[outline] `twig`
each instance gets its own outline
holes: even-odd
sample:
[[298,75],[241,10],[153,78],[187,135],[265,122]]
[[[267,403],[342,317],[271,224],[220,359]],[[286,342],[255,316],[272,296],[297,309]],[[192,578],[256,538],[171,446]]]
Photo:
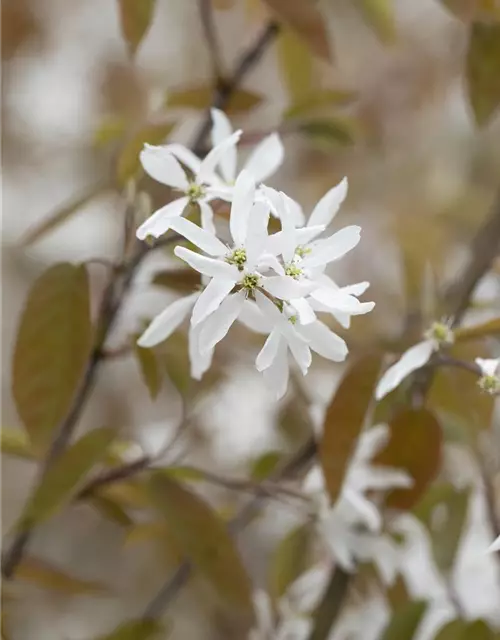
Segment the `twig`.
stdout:
[[330,579],[320,603],[317,608],[313,617],[314,621],[314,625],[312,630],[308,637],[308,640],[327,640],[331,630],[340,613],[347,594],[348,588],[350,581],[350,574],[346,572],[341,568],[336,566],[331,574]]
[[199,0],[198,4],[200,13],[201,22],[209,51],[212,65],[213,76],[218,82],[223,75],[222,68],[222,60],[220,52],[219,42],[217,37],[214,19],[212,0]]
[[151,457],[146,455],[134,461],[105,471],[98,475],[85,485],[79,492],[76,497],[78,499],[84,499],[107,485],[127,479],[148,468],[152,461]]

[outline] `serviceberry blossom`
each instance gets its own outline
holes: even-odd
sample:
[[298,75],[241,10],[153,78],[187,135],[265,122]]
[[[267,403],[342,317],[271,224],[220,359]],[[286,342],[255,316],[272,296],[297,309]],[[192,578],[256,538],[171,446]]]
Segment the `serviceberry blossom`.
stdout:
[[[277,168],[282,159],[281,142],[272,136],[258,147],[234,182],[230,184],[236,171],[236,140],[240,132],[232,133],[226,117],[214,110],[214,148],[202,162],[182,145],[170,145],[160,148],[146,147],[141,157],[145,169],[152,177],[187,187],[187,178],[178,161],[187,166],[195,177],[189,188],[201,187],[203,192],[181,198],[170,211],[171,204],[158,211],[139,228],[138,236],[159,235],[170,229],[190,242],[196,250],[180,245],[175,247],[174,254],[202,275],[202,289],[175,302],[156,317],[139,339],[138,345],[149,348],[165,340],[190,316],[189,343],[192,376],[199,379],[210,366],[215,346],[227,334],[236,319],[267,338],[255,361],[278,399],[286,393],[289,376],[289,351],[304,376],[309,370],[313,351],[330,360],[341,363],[349,353],[345,341],[318,318],[318,313],[326,313],[348,328],[351,316],[369,312],[375,304],[359,302],[358,298],[368,287],[367,281],[340,288],[324,271],[329,264],[341,258],[359,243],[360,227],[352,225],[323,238],[319,237],[333,219],[346,194],[347,183],[345,179],[325,195],[315,207],[305,227],[298,227],[296,213],[301,207],[283,193],[257,183]],[[222,197],[231,202],[228,236],[219,239],[212,221],[209,199]],[[189,198],[201,207],[201,226],[181,216]],[[281,231],[270,235],[268,229],[271,212],[280,218]],[[218,169],[224,176],[225,183],[217,176]]]
[[378,401],[401,384],[402,381],[412,373],[426,364],[430,359],[433,353],[444,347],[451,345],[454,341],[454,335],[452,330],[445,324],[441,322],[434,322],[424,335],[425,339],[408,349],[395,364],[388,368],[379,381],[375,392],[375,396]]
[[[200,206],[202,227],[209,231],[214,231],[213,222],[213,211],[209,203],[220,196],[220,191],[224,192],[224,183],[216,173],[216,169],[222,158],[234,148],[242,133],[239,129],[223,140],[209,152],[205,159],[201,160],[187,148],[179,144],[171,144],[163,146],[155,146],[146,144],[140,155],[141,164],[148,175],[154,179],[184,194],[156,211],[138,228],[136,234],[139,240],[143,240],[150,236],[158,238],[171,228],[170,222],[181,216],[188,204],[196,203]],[[180,162],[190,171],[191,175],[187,175]]]
[[500,393],[500,358],[496,359],[488,359],[476,358],[475,361],[481,372],[481,376],[477,383],[483,391],[492,395]]
[[389,431],[386,425],[379,425],[363,432],[345,478],[340,497],[332,507],[325,489],[324,477],[319,466],[313,467],[304,480],[303,491],[316,502],[318,517],[318,532],[335,560],[347,571],[354,570],[356,561],[374,561],[385,583],[390,584],[395,576],[399,557],[396,544],[389,536],[382,533],[382,517],[373,499],[373,492],[410,487],[413,481],[406,473],[400,470],[371,464],[371,459],[386,443],[389,436]]

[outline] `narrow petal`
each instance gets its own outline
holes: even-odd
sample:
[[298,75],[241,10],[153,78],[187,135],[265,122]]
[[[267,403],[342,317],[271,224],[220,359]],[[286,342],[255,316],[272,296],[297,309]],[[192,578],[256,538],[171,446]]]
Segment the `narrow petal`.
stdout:
[[274,329],[269,335],[261,350],[257,356],[255,364],[258,371],[261,372],[271,366],[277,355],[279,344],[281,339],[280,334],[277,329]]
[[241,291],[227,297],[215,312],[210,315],[205,322],[200,335],[200,348],[202,353],[211,349],[226,336],[230,328],[238,317],[245,301],[245,294]]
[[244,168],[252,174],[256,183],[260,183],[276,172],[283,161],[284,155],[284,149],[280,138],[277,133],[273,133],[260,142],[253,151],[246,162]]
[[196,380],[200,380],[204,374],[210,367],[213,359],[214,349],[209,349],[202,353],[200,349],[199,340],[203,324],[200,324],[195,327],[190,326],[189,335],[189,341],[188,348],[189,352],[191,377]]
[[264,252],[266,247],[268,235],[269,208],[264,202],[256,202],[253,206],[250,212],[249,222],[247,228],[246,238],[245,242],[247,261],[246,265],[248,270],[254,270],[260,257]]
[[342,291],[351,295],[358,296],[362,295],[369,287],[370,283],[366,281],[365,281],[341,287],[341,291]]
[[340,362],[344,361],[348,353],[348,349],[344,340],[332,331],[321,321],[318,320],[305,326],[297,326],[297,331],[307,339],[311,349],[323,357],[336,362]]
[[[218,109],[211,108],[211,115],[213,124],[211,134],[212,146],[215,148],[225,140],[230,137],[233,132],[231,124],[224,112]],[[220,161],[220,167],[222,176],[227,183],[232,184],[236,176],[237,151],[235,145],[228,148],[226,152],[222,157]]]
[[243,246],[245,243],[248,225],[249,216],[254,202],[255,188],[255,183],[252,175],[245,171],[242,171],[237,178],[234,188],[230,217],[230,230],[234,243],[238,246]]
[[171,304],[162,312],[155,317],[148,327],[140,337],[136,343],[141,347],[148,348],[157,345],[165,340],[177,329],[187,316],[200,294],[197,292],[189,296],[177,300]]
[[287,390],[289,377],[289,371],[287,347],[285,342],[282,338],[279,343],[277,354],[271,366],[263,371],[264,379],[267,385],[275,391],[275,395],[277,400],[281,399],[285,394]]
[[191,319],[192,326],[196,326],[204,320],[219,307],[223,300],[227,297],[234,286],[234,281],[225,279],[213,278],[201,294],[198,299],[193,309],[193,313]]
[[214,256],[220,256],[227,254],[227,248],[216,236],[201,228],[187,219],[181,217],[177,217],[171,221],[170,228],[178,233],[208,254]]
[[201,160],[188,148],[181,144],[173,143],[171,144],[165,145],[164,149],[175,156],[176,158],[196,175],[198,174],[201,163]]
[[353,315],[360,311],[361,304],[368,304],[366,303],[362,303],[355,297],[351,295],[343,293],[341,290],[336,290],[332,288],[317,288],[310,293],[313,299],[323,304],[331,311],[339,311]]
[[154,180],[175,188],[185,191],[189,185],[184,171],[176,159],[172,154],[165,150],[165,147],[154,146],[146,144],[140,154],[140,160],[144,169]]
[[320,240],[316,244],[312,246],[311,251],[303,260],[303,265],[309,267],[321,266],[333,261],[339,259],[354,248],[359,243],[361,229],[359,226],[353,225],[342,229],[328,238]]
[[200,208],[201,216],[201,225],[204,230],[214,235],[216,234],[216,229],[213,220],[214,216],[212,208],[208,202],[199,199],[198,204]]
[[220,278],[236,282],[239,277],[239,273],[236,267],[225,262],[223,260],[211,258],[201,255],[181,246],[177,246],[174,250],[175,255],[186,262],[190,266],[197,271],[213,278]]
[[[313,227],[308,227],[295,229],[295,244],[300,247],[306,245],[312,238],[321,233],[325,229],[321,226],[317,226]],[[274,255],[284,254],[285,249],[285,245],[287,238],[285,234],[281,231],[268,236],[267,247],[268,251]]]
[[299,281],[289,276],[271,276],[271,277],[262,277],[262,285],[264,289],[272,295],[283,300],[289,300],[303,297],[308,294],[314,289],[316,285],[308,281]]
[[290,300],[291,306],[295,309],[298,315],[299,320],[300,324],[305,325],[312,323],[316,320],[316,315],[313,309],[309,303],[305,298],[298,298]]
[[375,395],[378,401],[394,389],[409,375],[414,371],[420,368],[428,362],[434,350],[434,342],[431,340],[425,340],[415,345],[403,354],[399,361],[392,366],[384,373],[377,386]]
[[343,492],[342,496],[358,514],[365,525],[372,531],[380,531],[382,524],[382,517],[376,506],[361,494],[346,488]]
[[139,240],[144,240],[146,237],[151,236],[158,238],[169,230],[173,220],[182,215],[183,212],[189,201],[188,197],[183,197],[171,202],[158,210],[143,223],[139,227],[136,232],[136,235]]
[[280,219],[281,223],[284,244],[282,253],[284,261],[287,263],[293,260],[297,246],[296,231],[291,212],[291,202],[294,202],[283,192],[279,192],[283,202],[283,213]]
[[254,332],[267,335],[272,331],[273,325],[262,313],[256,303],[249,300],[246,300],[240,313],[238,320],[249,329]]
[[231,148],[235,146],[241,137],[242,130],[236,131],[211,150],[201,163],[197,177],[197,182],[210,182],[217,166],[221,161],[224,155],[229,152]]
[[319,201],[315,207],[309,219],[308,224],[309,227],[315,225],[324,225],[325,227],[329,225],[338,211],[347,194],[348,184],[347,178],[344,178],[340,183],[328,191]]
[[272,270],[279,275],[285,276],[285,271],[282,265],[276,256],[272,255],[268,253],[263,253],[259,258],[258,263],[256,268],[260,272],[268,268]]
[[304,376],[306,375],[311,364],[312,360],[311,352],[308,344],[302,340],[300,336],[296,332],[294,328],[290,325],[291,331],[287,332],[286,339],[291,352],[301,371]]
[[493,376],[496,374],[497,370],[500,366],[500,359],[488,359],[476,358],[475,362],[481,370],[483,376]]

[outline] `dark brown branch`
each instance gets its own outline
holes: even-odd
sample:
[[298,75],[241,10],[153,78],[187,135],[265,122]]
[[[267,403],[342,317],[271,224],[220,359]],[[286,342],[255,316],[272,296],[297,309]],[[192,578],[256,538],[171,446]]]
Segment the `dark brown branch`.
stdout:
[[308,640],[327,640],[334,625],[340,613],[347,594],[351,576],[340,567],[336,567],[331,574],[329,582],[326,588],[321,601],[316,610],[313,617],[314,625],[308,637]]

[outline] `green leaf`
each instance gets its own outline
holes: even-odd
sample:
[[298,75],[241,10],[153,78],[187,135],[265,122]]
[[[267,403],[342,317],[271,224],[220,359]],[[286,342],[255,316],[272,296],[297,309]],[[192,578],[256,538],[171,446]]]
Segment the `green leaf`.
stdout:
[[101,428],[90,431],[77,441],[55,460],[33,492],[18,522],[17,529],[22,530],[26,527],[30,527],[47,519],[64,504],[70,501],[77,491],[82,481],[93,468],[105,457],[107,450],[115,435],[114,431],[108,428]]
[[156,145],[162,144],[174,128],[176,123],[170,122],[161,124],[154,124],[143,127],[124,144],[118,157],[116,170],[118,183],[123,186],[139,172],[140,166],[139,154],[143,148],[145,143]]
[[306,43],[296,35],[294,31],[285,28],[280,31],[277,42],[277,49],[281,68],[285,85],[292,103],[303,101],[307,99],[314,87],[315,82],[314,65],[314,61],[311,55],[310,50]]
[[137,335],[134,338],[134,353],[140,369],[142,377],[152,400],[156,398],[162,386],[162,377],[155,353],[152,349],[140,347],[137,343]]
[[[165,104],[166,107],[181,108],[188,108],[198,110],[204,110],[210,107],[213,101],[213,97],[215,92],[215,87],[208,85],[197,85],[195,86],[182,88],[175,90],[169,91]],[[229,114],[234,114],[247,112],[262,103],[263,99],[263,95],[241,88],[232,93],[225,110]]]
[[46,589],[69,595],[82,595],[101,594],[109,590],[102,584],[92,581],[85,580],[69,575],[48,563],[38,558],[31,556],[27,556],[22,559],[16,570],[16,579],[24,580]]
[[134,56],[140,44],[150,27],[152,22],[156,3],[156,0],[118,0],[120,16],[120,23],[123,36],[127,44],[128,49],[130,56]]
[[321,146],[329,149],[333,145],[347,146],[355,143],[360,136],[359,123],[352,118],[345,116],[332,116],[332,117],[313,120],[304,123],[299,126],[299,130]]
[[126,512],[124,508],[115,501],[111,500],[109,497],[94,494],[87,499],[101,515],[107,519],[112,521],[121,527],[128,528],[134,525],[134,522]]
[[328,60],[331,60],[332,54],[326,27],[327,21],[321,13],[315,0],[262,0],[277,16],[281,20],[290,27],[306,42],[309,47],[315,54]]
[[168,269],[156,273],[153,277],[152,284],[168,288],[181,293],[191,292],[202,283],[200,274],[192,269]]
[[487,124],[500,104],[500,23],[487,24],[478,22],[472,25],[467,55],[466,71],[469,99],[474,115],[477,124],[481,126]]
[[464,620],[456,619],[444,625],[435,637],[435,640],[495,640],[496,636],[495,632],[482,620],[478,620],[470,622]]
[[268,478],[277,467],[277,466],[283,458],[283,453],[279,451],[269,451],[256,458],[253,462],[250,473],[250,476],[252,480],[259,482]]
[[284,119],[289,119],[298,118],[310,115],[319,109],[330,107],[339,107],[350,103],[356,99],[357,93],[353,91],[338,89],[321,89],[310,93],[302,98],[294,102],[292,106],[287,109],[283,115]]
[[151,499],[165,518],[175,541],[201,572],[213,585],[220,595],[228,604],[243,610],[253,616],[252,593],[252,585],[244,567],[238,551],[225,526],[213,509],[197,495],[162,472],[154,472],[150,481]]
[[20,429],[12,429],[3,427],[1,431],[1,452],[8,455],[30,460],[35,460],[36,456],[29,439],[25,432]]
[[395,612],[388,625],[381,636],[381,640],[412,640],[416,635],[418,628],[427,608],[427,603],[423,601],[414,601],[404,605]]
[[280,542],[275,551],[271,562],[269,582],[270,586],[270,593],[277,599],[283,596],[289,586],[307,569],[311,540],[311,527],[310,523],[305,523],[291,530]]
[[397,414],[390,422],[390,438],[386,446],[374,459],[374,464],[392,467],[405,471],[413,478],[413,484],[410,488],[393,490],[388,495],[386,503],[390,507],[404,510],[409,509],[418,501],[437,474],[440,468],[442,451],[442,430],[434,415],[426,409],[419,410],[404,410]]
[[456,342],[462,342],[468,340],[498,335],[500,335],[500,317],[486,322],[471,326],[468,327],[458,328],[454,331]]
[[445,574],[452,570],[459,545],[466,521],[470,494],[470,489],[458,490],[448,482],[432,486],[415,508],[414,514],[426,525],[429,530],[434,558],[438,569]]
[[24,247],[31,245],[61,225],[66,222],[92,201],[110,189],[111,187],[110,181],[106,179],[90,186],[82,192],[57,209],[40,223],[28,231],[22,239],[21,244]]
[[393,0],[356,0],[357,5],[363,14],[366,21],[373,29],[380,40],[386,44],[390,44],[394,42],[396,38],[396,28],[394,10],[394,4]]
[[100,637],[95,640],[152,640],[158,638],[160,633],[164,631],[163,626],[159,621],[151,619],[143,619],[141,620],[131,621],[123,623],[111,633]]
[[340,494],[344,480],[345,474],[355,449],[360,434],[363,428],[366,415],[373,398],[373,390],[380,373],[381,363],[381,358],[378,354],[364,357],[352,366],[342,380],[326,412],[323,427],[323,435],[319,445],[319,457],[331,503],[335,503]]
[[12,378],[13,394],[18,412],[35,447],[44,448],[53,431],[68,412],[75,392],[84,372],[90,353],[92,342],[88,275],[85,266],[60,263],[51,267],[36,280],[28,296],[20,321],[14,353]]

